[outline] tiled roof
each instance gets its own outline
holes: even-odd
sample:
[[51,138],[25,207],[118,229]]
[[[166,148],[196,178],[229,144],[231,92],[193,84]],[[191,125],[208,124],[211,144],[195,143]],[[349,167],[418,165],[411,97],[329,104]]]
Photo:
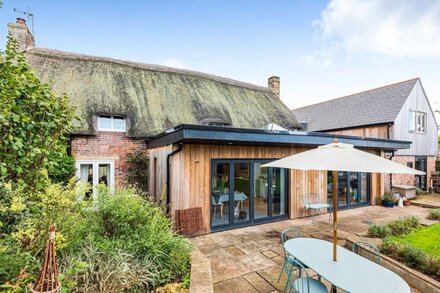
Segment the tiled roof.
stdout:
[[300,108],[291,110],[300,123],[307,123],[306,131],[320,131],[349,128],[361,126],[388,123],[394,121],[404,104],[419,78],[415,78],[409,80],[373,89],[331,100]]

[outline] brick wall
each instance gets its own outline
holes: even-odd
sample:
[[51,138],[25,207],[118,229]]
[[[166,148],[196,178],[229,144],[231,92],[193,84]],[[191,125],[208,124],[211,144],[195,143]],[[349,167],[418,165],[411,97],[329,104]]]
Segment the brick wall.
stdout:
[[115,164],[115,186],[117,186],[124,182],[125,178],[125,174],[128,166],[127,161],[127,154],[136,151],[141,151],[146,150],[145,140],[141,139],[134,139],[126,136],[126,133],[118,132],[99,132],[97,136],[74,136],[72,139],[72,153],[75,158],[79,160],[114,160]]
[[[415,176],[413,175],[399,174],[394,174],[393,173],[392,178],[393,185],[415,185]],[[392,161],[402,164],[406,166],[408,162],[412,162],[412,166],[414,169],[415,165],[415,157],[413,156],[394,156]],[[388,186],[389,188],[389,183]]]
[[[394,185],[415,185],[415,175],[393,174],[392,181]],[[427,187],[430,188],[430,182],[431,174],[435,171],[436,157],[434,156],[427,156]],[[394,156],[393,161],[400,163],[407,166],[407,162],[412,162],[412,167],[415,168],[415,156]],[[390,190],[390,175],[386,173],[384,177],[385,183],[385,190]]]

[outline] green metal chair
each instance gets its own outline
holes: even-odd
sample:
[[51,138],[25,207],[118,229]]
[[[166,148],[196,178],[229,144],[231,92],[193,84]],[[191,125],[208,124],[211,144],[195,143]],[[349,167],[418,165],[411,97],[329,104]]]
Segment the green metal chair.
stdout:
[[[284,244],[287,240],[296,238],[301,237],[303,237],[303,233],[299,230],[296,228],[289,228],[285,230],[284,230],[281,235],[281,244],[283,245],[284,255],[284,260],[282,269],[279,274],[278,282],[280,281],[282,273],[286,272],[288,278],[284,289],[285,293],[290,283],[290,277],[293,270],[296,262],[297,262],[296,258],[291,255],[285,250],[284,245]],[[301,267],[306,267],[303,263]]]
[[328,293],[326,286],[319,280],[313,278],[309,276],[307,269],[302,263],[297,260],[293,260],[293,266],[297,269],[293,269],[293,271],[298,273],[294,281],[290,284],[289,291],[293,289],[294,292],[303,293],[321,293],[323,292]]
[[374,245],[368,242],[360,241],[358,241],[352,244],[352,252],[353,252],[366,258],[378,264],[380,263],[380,252],[378,248]]

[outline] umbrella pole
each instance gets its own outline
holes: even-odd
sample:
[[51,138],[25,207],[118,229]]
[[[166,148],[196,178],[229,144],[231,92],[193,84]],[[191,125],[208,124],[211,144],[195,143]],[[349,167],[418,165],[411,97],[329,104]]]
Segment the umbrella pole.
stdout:
[[338,173],[337,171],[333,171],[333,261],[337,261],[337,195],[337,181]]

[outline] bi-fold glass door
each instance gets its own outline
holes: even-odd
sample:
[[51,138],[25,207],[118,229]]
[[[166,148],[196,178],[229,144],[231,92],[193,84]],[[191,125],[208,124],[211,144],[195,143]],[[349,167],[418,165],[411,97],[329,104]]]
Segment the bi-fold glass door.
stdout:
[[[350,172],[338,172],[337,187],[337,197],[338,209],[353,208],[359,206],[367,205],[369,203],[370,193],[370,187],[369,189],[370,181],[368,173]],[[328,174],[328,197],[330,205],[332,205],[333,187],[333,172],[329,171]]]
[[211,221],[213,229],[219,228],[227,228],[231,226],[242,225],[247,225],[258,222],[262,222],[287,216],[287,195],[288,189],[287,172],[285,169],[271,168],[263,168],[260,166],[269,161],[257,160],[213,160],[211,166]]

